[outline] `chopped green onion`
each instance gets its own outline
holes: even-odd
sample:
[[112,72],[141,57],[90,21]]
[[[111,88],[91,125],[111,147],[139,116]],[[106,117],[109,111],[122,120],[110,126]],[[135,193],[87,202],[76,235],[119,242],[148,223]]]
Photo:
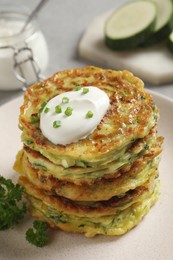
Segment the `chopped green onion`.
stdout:
[[67,107],[64,113],[65,113],[66,116],[71,116],[72,114],[73,109],[71,107]]
[[44,113],[48,113],[50,110],[50,108],[46,107],[44,111]]
[[77,161],[76,164],[76,166],[86,168],[87,167],[85,163],[81,161]]
[[47,104],[47,102],[43,102],[41,105],[40,110],[39,108],[39,113],[41,113]]
[[55,108],[55,112],[57,113],[61,113],[62,111],[62,109],[60,105],[57,105]]
[[79,86],[78,85],[75,89],[75,91],[77,91],[81,90],[81,87]]
[[32,140],[26,140],[27,145],[30,145],[34,143]]
[[63,105],[64,104],[69,102],[69,98],[67,97],[63,97],[62,100]]
[[144,148],[146,150],[148,150],[149,149],[149,145],[146,144]]
[[55,128],[59,128],[61,125],[61,121],[58,120],[53,122],[53,127]]
[[39,121],[40,119],[40,115],[39,114],[37,115],[31,116],[30,121],[31,123],[35,123]]
[[83,88],[83,89],[82,93],[85,94],[87,94],[89,92],[89,88]]
[[86,115],[86,118],[92,118],[93,116],[93,112],[89,110]]

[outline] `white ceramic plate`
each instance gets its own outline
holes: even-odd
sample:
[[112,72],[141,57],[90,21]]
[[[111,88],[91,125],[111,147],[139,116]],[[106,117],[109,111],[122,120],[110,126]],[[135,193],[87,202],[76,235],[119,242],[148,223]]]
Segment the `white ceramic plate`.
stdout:
[[[60,231],[50,231],[50,244],[41,249],[31,245],[25,240],[25,232],[28,227],[32,225],[32,220],[28,215],[24,221],[11,230],[7,231],[0,231],[0,259],[4,260],[11,259],[24,260],[28,259],[47,260],[51,259],[62,260],[72,259],[93,260],[111,260],[115,259],[122,260],[132,260],[136,259],[141,260],[173,260],[173,168],[173,101],[165,97],[152,92],[155,100],[160,110],[161,117],[159,125],[159,133],[165,137],[164,150],[160,167],[161,189],[161,194],[159,200],[149,213],[138,226],[125,235],[120,237],[114,237],[98,236],[94,238],[86,238],[82,235],[78,234],[64,233]],[[18,98],[0,107],[0,173],[6,177],[11,178],[15,181],[17,180],[17,175],[12,169],[13,163],[17,152],[22,146],[20,139],[20,132],[18,129],[18,123],[19,107],[22,103],[22,98]]]

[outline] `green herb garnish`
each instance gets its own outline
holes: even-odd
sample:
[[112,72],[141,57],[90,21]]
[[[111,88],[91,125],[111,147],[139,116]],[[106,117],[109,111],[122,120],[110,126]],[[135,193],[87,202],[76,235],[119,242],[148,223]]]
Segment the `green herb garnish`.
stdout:
[[72,114],[73,109],[71,107],[67,107],[64,113],[65,113],[66,116],[71,116]]
[[44,111],[44,113],[48,113],[50,110],[50,108],[46,107]]
[[63,97],[62,99],[62,103],[65,104],[69,102],[69,98],[67,97]]
[[31,123],[35,123],[39,121],[40,119],[40,114],[36,115],[31,116],[30,121]]
[[62,111],[62,109],[60,105],[57,105],[55,108],[55,112],[57,113],[61,113]]
[[85,94],[87,94],[89,92],[89,88],[83,88],[83,89],[82,93]]
[[147,143],[144,148],[146,150],[150,149],[149,148],[149,145]]
[[81,87],[79,86],[78,85],[75,89],[75,91],[77,91],[81,90]]
[[53,122],[53,126],[54,128],[58,128],[61,127],[61,121],[58,120]]
[[46,223],[45,222],[36,220],[36,221],[33,222],[33,228],[29,228],[26,232],[26,240],[32,244],[38,247],[42,247],[46,245],[48,242],[48,236],[47,231],[48,227]]
[[[43,110],[47,104],[47,102],[43,102],[40,107],[40,108],[38,112],[38,114],[33,114],[30,119],[31,124],[32,123],[35,123],[39,121],[40,119],[40,115]],[[46,112],[45,111],[46,109],[43,111],[46,113],[49,111]]]
[[39,108],[39,113],[41,113],[47,104],[47,102],[43,102],[41,105],[40,110]]
[[26,141],[27,145],[30,145],[34,143],[33,140],[26,140],[25,143]]
[[93,112],[89,110],[86,115],[86,118],[92,118],[93,116]]
[[12,180],[8,179],[3,178],[5,177],[0,176],[0,230],[3,230],[11,228],[21,220],[24,216],[26,212],[26,204],[25,202],[21,202],[23,193],[24,191],[23,187],[18,184],[13,184]]

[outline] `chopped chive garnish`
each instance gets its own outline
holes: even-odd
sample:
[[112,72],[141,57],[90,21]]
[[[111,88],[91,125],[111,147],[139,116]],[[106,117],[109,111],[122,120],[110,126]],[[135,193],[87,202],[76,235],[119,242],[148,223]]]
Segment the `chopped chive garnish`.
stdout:
[[86,118],[92,118],[93,116],[93,112],[89,110],[86,115]]
[[62,111],[62,109],[60,105],[57,105],[55,108],[55,112],[57,113],[61,113]]
[[89,88],[83,88],[83,89],[82,93],[85,94],[87,94],[89,92]]
[[44,111],[44,113],[48,113],[50,110],[50,108],[46,107]]
[[43,102],[41,105],[40,110],[39,108],[39,113],[41,113],[47,104],[47,102]]
[[78,85],[75,89],[75,91],[77,91],[81,90],[81,87],[79,86]]
[[69,98],[67,97],[63,97],[62,100],[63,105],[64,104],[69,102]]
[[31,116],[30,121],[31,123],[35,123],[39,121],[40,119],[40,115],[34,115],[36,116]]
[[64,113],[65,113],[66,116],[71,116],[72,114],[73,109],[71,107],[67,107]]
[[53,122],[53,127],[55,128],[59,128],[61,125],[61,121],[58,120]]
[[32,140],[26,140],[27,145],[30,145],[34,143]]

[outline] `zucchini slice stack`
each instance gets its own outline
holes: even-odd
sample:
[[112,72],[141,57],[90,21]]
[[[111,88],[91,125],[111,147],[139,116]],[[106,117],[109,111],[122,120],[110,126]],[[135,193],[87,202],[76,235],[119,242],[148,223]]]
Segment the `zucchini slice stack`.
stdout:
[[[128,71],[113,71],[89,66],[78,69],[74,69],[58,72],[46,81],[38,83],[28,88],[24,96],[24,103],[20,109],[19,126],[22,132],[23,149],[17,155],[14,169],[20,173],[19,182],[25,189],[30,211],[33,216],[49,223],[51,227],[61,229],[65,231],[83,233],[89,238],[98,234],[111,235],[122,235],[137,225],[148,212],[151,206],[157,201],[159,193],[159,182],[158,167],[161,155],[163,138],[158,136],[157,127],[159,112],[150,94],[145,91],[143,82]],[[110,107],[96,129],[85,138],[75,143],[71,143],[65,146],[52,143],[44,136],[40,128],[39,114],[43,103],[47,103],[50,99],[64,92],[72,91],[78,86],[92,86],[100,89],[106,93],[110,101]],[[39,120],[31,120],[33,116]]]
[[106,45],[110,48],[114,50],[123,50],[133,48],[139,46],[148,47],[146,46],[151,46],[167,39],[173,28],[173,2],[170,0],[141,0],[137,1],[132,1],[114,11],[112,15],[108,18],[105,24],[104,32]]

